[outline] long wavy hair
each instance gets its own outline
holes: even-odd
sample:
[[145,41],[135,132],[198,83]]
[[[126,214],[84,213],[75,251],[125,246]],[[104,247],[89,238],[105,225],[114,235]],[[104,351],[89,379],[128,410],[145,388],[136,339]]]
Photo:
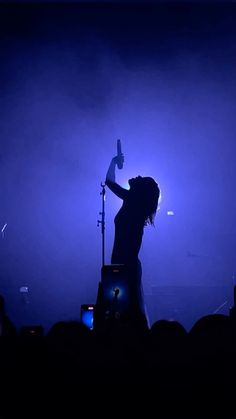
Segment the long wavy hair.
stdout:
[[158,203],[160,195],[160,190],[158,185],[154,179],[150,177],[137,177],[133,183],[130,188],[130,197],[133,201],[133,204],[139,208],[139,211],[142,215],[144,219],[144,226],[149,224],[154,225],[154,221],[156,213],[158,207]]

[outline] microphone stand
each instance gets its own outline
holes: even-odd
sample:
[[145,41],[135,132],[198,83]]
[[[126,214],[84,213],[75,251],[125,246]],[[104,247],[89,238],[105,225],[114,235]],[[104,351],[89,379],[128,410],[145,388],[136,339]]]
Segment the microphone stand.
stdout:
[[102,198],[102,211],[99,212],[99,215],[101,215],[101,220],[97,220],[97,226],[99,227],[100,223],[101,225],[102,243],[102,268],[105,264],[105,185],[106,187],[105,183],[101,183],[102,190],[100,193],[100,194]]

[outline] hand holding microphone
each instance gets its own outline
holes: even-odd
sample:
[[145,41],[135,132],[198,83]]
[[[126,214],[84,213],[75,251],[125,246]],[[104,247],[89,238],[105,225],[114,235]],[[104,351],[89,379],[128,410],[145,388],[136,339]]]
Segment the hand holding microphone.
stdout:
[[118,169],[122,169],[123,167],[124,160],[124,156],[121,149],[121,141],[119,138],[117,141],[117,152],[116,161]]

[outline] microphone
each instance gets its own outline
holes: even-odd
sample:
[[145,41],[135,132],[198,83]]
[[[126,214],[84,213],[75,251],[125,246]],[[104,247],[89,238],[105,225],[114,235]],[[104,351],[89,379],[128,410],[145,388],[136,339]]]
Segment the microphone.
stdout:
[[117,165],[118,169],[122,169],[123,167],[122,151],[121,150],[121,141],[119,138],[117,141],[117,153],[118,161]]

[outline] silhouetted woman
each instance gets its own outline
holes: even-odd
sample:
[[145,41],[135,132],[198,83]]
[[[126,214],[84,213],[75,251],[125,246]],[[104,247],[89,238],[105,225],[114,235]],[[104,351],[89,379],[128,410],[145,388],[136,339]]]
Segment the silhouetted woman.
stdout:
[[135,178],[129,179],[129,183],[130,189],[126,189],[117,184],[115,178],[115,174],[116,166],[124,162],[123,153],[121,156],[117,156],[112,159],[107,172],[106,179],[106,184],[113,193],[123,200],[123,204],[115,217],[115,234],[111,262],[113,264],[123,264],[127,266],[129,280],[130,304],[130,309],[129,318],[135,321],[137,320],[147,326],[148,322],[145,308],[141,278],[142,274],[142,269],[140,261],[138,257],[141,246],[144,229],[145,226],[149,224],[153,225],[157,209],[160,192],[158,185],[152,177],[143,177],[139,176]]

